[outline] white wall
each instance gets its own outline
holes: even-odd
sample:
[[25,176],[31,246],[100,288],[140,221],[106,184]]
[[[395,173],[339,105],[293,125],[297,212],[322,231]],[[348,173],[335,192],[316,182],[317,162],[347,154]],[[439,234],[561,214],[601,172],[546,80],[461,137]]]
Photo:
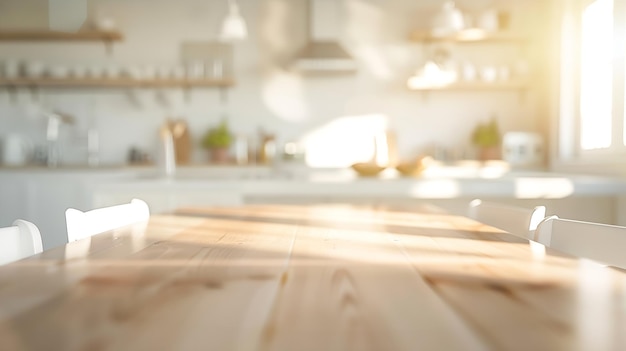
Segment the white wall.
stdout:
[[[295,139],[340,116],[378,113],[388,116],[391,127],[396,131],[401,154],[407,156],[421,152],[434,144],[456,149],[466,148],[471,130],[476,123],[495,115],[504,131],[514,130],[547,131],[547,118],[542,83],[540,30],[547,19],[542,16],[546,2],[538,0],[501,1],[499,6],[511,11],[511,26],[531,35],[528,46],[490,45],[468,46],[453,48],[453,58],[469,58],[479,64],[497,64],[514,61],[517,56],[529,57],[535,87],[527,92],[501,91],[416,93],[405,89],[405,81],[434,49],[409,42],[406,38],[412,29],[427,27],[440,2],[428,0],[344,0],[341,8],[345,29],[338,37],[358,60],[360,69],[356,75],[324,77],[304,77],[284,69],[284,63],[307,41],[304,0],[238,0],[249,26],[250,38],[234,46],[236,85],[228,91],[228,101],[221,103],[217,89],[198,89],[191,92],[188,100],[183,99],[182,91],[168,91],[178,103],[168,106],[155,99],[155,91],[143,91],[143,104],[135,104],[124,89],[45,89],[38,92],[38,99],[26,90],[11,93],[0,89],[0,135],[18,131],[41,143],[44,139],[44,121],[33,113],[33,103],[74,114],[78,122],[63,131],[65,161],[79,162],[85,159],[85,130],[93,126],[99,129],[101,141],[101,163],[119,163],[125,160],[129,147],[133,145],[149,150],[155,150],[157,128],[167,116],[186,117],[196,139],[226,112],[235,132],[252,135],[259,127],[275,132],[280,141]],[[100,0],[92,3],[93,14],[113,17],[124,34],[124,42],[114,44],[111,56],[100,43],[0,43],[0,59],[35,60],[51,64],[94,65],[149,65],[174,64],[179,61],[179,45],[182,40],[214,40],[226,9],[226,0]],[[457,1],[457,6],[478,13],[493,1]],[[203,150],[196,150],[193,158],[200,163],[206,159]]]

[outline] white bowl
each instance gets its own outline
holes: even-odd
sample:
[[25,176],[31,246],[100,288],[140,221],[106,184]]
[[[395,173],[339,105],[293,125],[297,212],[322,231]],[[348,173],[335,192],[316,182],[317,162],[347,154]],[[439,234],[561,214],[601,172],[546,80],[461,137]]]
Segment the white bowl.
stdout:
[[86,67],[82,66],[75,66],[70,69],[70,75],[74,77],[75,78],[83,78],[87,75],[87,71]]
[[42,76],[45,70],[45,65],[41,62],[35,61],[30,62],[26,63],[25,67],[25,71],[26,75],[27,76],[31,78],[37,78]]
[[87,68],[87,75],[93,78],[101,78],[103,75],[104,71],[103,67],[99,66],[90,66],[88,67]]
[[100,19],[96,22],[96,26],[98,30],[105,31],[111,31],[115,30],[117,26],[115,21],[113,18],[105,17]]
[[68,67],[58,65],[60,66],[53,66],[48,69],[48,72],[51,77],[59,79],[67,78],[68,74],[69,76],[69,71]]

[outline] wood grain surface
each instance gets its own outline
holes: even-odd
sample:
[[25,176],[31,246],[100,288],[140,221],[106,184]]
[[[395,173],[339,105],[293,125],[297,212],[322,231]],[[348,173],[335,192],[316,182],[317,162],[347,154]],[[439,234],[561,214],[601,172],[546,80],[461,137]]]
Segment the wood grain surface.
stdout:
[[0,350],[621,350],[626,349],[626,275],[620,270],[564,255],[467,218],[450,215],[432,206],[398,209],[336,205],[299,206],[255,205],[229,208],[183,208],[170,215],[153,215],[148,223],[107,232],[0,268]]

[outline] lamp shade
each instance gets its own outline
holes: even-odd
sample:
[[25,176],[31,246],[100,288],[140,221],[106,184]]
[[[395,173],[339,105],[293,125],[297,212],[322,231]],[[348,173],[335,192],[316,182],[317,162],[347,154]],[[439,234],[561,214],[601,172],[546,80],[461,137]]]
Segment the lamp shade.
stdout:
[[239,11],[239,7],[234,0],[229,0],[229,12],[222,24],[220,35],[220,40],[226,41],[241,40],[247,38],[247,26],[244,20]]

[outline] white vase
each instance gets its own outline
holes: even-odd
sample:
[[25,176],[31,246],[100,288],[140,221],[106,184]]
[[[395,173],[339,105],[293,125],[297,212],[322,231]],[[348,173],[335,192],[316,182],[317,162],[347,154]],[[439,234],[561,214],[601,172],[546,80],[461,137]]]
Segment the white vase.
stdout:
[[498,32],[499,28],[498,12],[494,9],[490,9],[482,13],[479,18],[478,23],[479,27],[484,30],[488,32]]
[[434,35],[448,35],[456,33],[460,31],[465,27],[464,16],[462,12],[457,8],[455,6],[454,2],[450,1],[445,2],[441,11],[435,18],[434,26],[432,31]]

